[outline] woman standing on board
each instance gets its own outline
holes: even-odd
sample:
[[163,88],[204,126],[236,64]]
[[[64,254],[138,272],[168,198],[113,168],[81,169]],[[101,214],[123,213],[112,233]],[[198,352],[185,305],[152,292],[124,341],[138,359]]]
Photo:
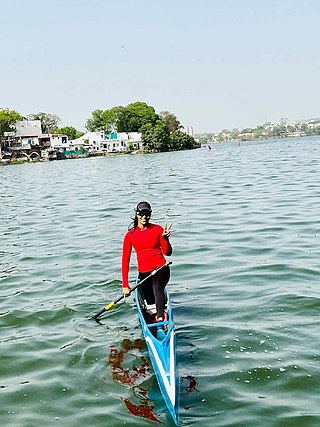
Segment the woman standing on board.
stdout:
[[[150,223],[152,210],[149,202],[139,202],[135,210],[135,215],[133,225],[126,234],[123,241],[122,262],[122,281],[123,295],[128,297],[130,290],[128,280],[130,262],[132,247],[136,252],[138,265],[139,281],[150,275],[152,271],[160,267],[164,266],[146,281],[141,286],[144,297],[148,304],[156,304],[157,317],[157,321],[161,323],[164,319],[165,295],[164,289],[170,279],[170,269],[166,262],[164,255],[169,256],[172,254],[172,247],[169,240],[172,225],[165,224],[163,228],[159,225]],[[162,324],[158,329],[164,329]],[[161,337],[161,330],[159,334]]]

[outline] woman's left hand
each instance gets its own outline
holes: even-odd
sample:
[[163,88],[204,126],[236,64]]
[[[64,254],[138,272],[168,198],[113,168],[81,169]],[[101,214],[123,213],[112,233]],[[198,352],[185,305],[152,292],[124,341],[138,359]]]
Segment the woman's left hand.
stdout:
[[168,238],[171,234],[171,230],[172,224],[168,225],[166,222],[163,228],[163,232],[162,235],[164,238]]

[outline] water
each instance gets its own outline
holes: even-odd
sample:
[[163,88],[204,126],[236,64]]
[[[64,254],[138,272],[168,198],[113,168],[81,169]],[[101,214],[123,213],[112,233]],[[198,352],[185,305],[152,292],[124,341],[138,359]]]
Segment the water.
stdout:
[[[177,328],[177,350],[181,381],[180,410],[181,425],[222,426],[320,426],[319,395],[320,391],[319,340],[319,263],[320,139],[305,138],[251,143],[217,145],[210,151],[205,149],[152,155],[105,157],[0,167],[1,256],[0,279],[0,405],[1,425],[18,427],[49,426],[143,426],[172,425],[155,380],[143,342],[133,299],[120,303],[97,324],[89,318],[120,295],[120,268],[122,239],[136,203],[144,199],[152,203],[155,223],[173,222],[174,231],[171,239],[174,249],[170,290]],[[136,276],[132,260],[131,281]]]

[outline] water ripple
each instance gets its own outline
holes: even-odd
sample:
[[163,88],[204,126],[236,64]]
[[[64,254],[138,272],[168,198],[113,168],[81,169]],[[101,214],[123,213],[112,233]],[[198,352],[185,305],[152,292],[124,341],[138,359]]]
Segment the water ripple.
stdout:
[[[177,327],[178,346],[177,350],[181,381],[181,425],[226,426],[316,426],[320,424],[318,401],[320,379],[317,318],[320,305],[319,292],[319,202],[320,146],[318,138],[296,139],[215,145],[211,151],[202,149],[185,152],[135,156],[120,156],[31,164],[0,168],[1,187],[0,314],[0,383],[2,424],[23,427],[38,425],[88,426],[159,425],[156,421],[132,415],[125,402],[139,402],[147,391],[157,419],[165,425],[172,425],[152,372],[140,383],[136,393],[113,379],[109,359],[110,350],[125,340],[141,339],[141,334],[134,302],[130,299],[118,304],[98,324],[90,318],[121,294],[121,246],[124,233],[131,221],[134,205],[144,198],[153,204],[154,222],[173,222],[172,240],[174,249],[170,288]],[[145,349],[130,355],[130,363],[148,355]],[[134,267],[131,273],[131,282],[135,280]]]

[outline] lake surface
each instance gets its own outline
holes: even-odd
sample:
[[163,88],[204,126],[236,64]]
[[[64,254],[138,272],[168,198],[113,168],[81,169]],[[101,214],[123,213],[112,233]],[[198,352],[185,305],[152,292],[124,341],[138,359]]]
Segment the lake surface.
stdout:
[[[121,294],[121,260],[122,240],[136,204],[146,198],[153,206],[153,221],[161,224],[173,222],[172,244],[174,249],[169,287],[177,329],[177,352],[181,382],[180,415],[182,426],[320,426],[320,341],[319,320],[320,298],[320,241],[319,218],[320,194],[320,138],[302,138],[271,141],[214,145],[211,151],[204,148],[190,151],[149,155],[102,157],[0,167],[0,237],[0,405],[1,425],[19,427],[49,426],[80,427],[173,425],[158,388],[143,341],[133,298],[129,298],[108,311],[99,325],[89,318]],[[135,258],[133,258],[130,276],[135,279]]]

